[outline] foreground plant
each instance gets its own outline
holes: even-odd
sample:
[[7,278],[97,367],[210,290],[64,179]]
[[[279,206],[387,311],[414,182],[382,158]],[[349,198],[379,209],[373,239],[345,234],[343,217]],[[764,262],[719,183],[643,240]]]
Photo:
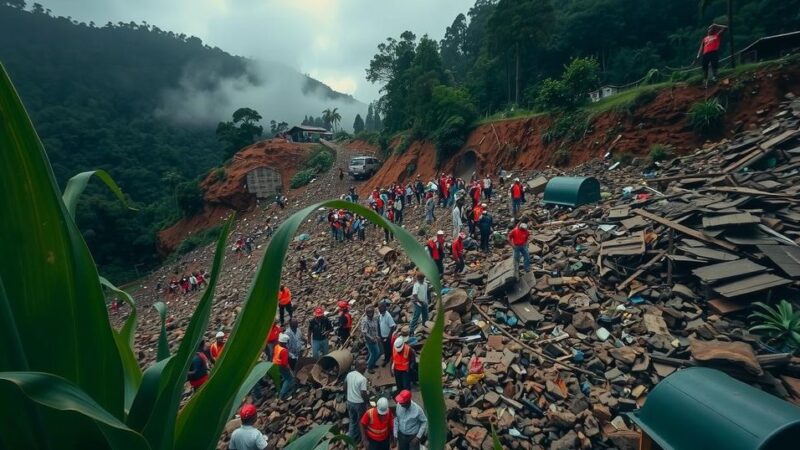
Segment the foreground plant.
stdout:
[[788,349],[794,351],[800,348],[800,311],[795,311],[793,305],[789,302],[785,300],[781,300],[776,307],[759,302],[753,304],[761,310],[753,312],[749,317],[751,320],[755,320],[757,324],[749,329],[750,332],[763,335],[767,338],[767,344],[774,345],[782,349]]
[[[109,323],[102,287],[116,289],[100,276],[74,220],[75,204],[92,175],[98,176],[121,198],[125,198],[105,172],[87,172],[72,178],[62,198],[42,145],[4,69],[0,65],[0,204],[5,206],[0,218],[0,319],[0,340],[5,344],[0,359],[0,448],[50,449],[54,448],[173,449],[215,449],[224,424],[252,386],[269,371],[270,364],[257,362],[275,315],[282,263],[292,237],[307,215],[321,207],[347,208],[392,231],[411,258],[433,283],[438,294],[442,290],[434,264],[409,232],[393,226],[370,210],[344,201],[327,201],[308,207],[287,219],[271,240],[224,350],[205,385],[180,409],[180,401],[190,361],[207,327],[213,298],[232,219],[227,220],[220,233],[208,285],[174,354],[170,354],[164,329],[159,341],[157,362],[142,371],[134,357],[133,344],[137,313],[133,298],[119,291],[132,310],[121,330],[114,330]],[[440,303],[434,328],[420,355],[420,381],[426,411],[430,421],[430,448],[437,450],[444,448],[446,429],[441,370],[443,319]],[[290,444],[291,450],[316,448],[332,427],[323,424]],[[156,305],[163,317],[164,305]]]
[[723,119],[726,111],[724,106],[715,98],[694,103],[690,109],[689,113],[689,117],[691,125],[696,132],[702,135],[709,135],[718,132],[723,123]]

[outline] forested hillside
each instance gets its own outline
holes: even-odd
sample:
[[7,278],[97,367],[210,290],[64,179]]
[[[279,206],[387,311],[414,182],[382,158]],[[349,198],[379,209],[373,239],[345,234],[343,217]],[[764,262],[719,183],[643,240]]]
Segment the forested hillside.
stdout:
[[[133,202],[138,212],[127,211],[97,183],[92,183],[78,210],[78,222],[103,273],[119,280],[129,278],[158,263],[154,232],[181,217],[180,205],[198,194],[196,179],[223,162],[222,148],[215,136],[216,124],[176,121],[159,111],[165,92],[177,88],[186,73],[200,73],[207,77],[199,82],[210,89],[224,77],[249,76],[247,60],[204,45],[200,39],[133,22],[103,25],[78,23],[69,18],[52,16],[37,3],[28,11],[21,0],[0,1],[0,60],[9,72],[43,140],[57,179],[62,188],[71,176],[82,171],[101,168],[108,170]],[[353,99],[335,92],[316,80],[307,77],[302,90],[322,92],[330,99]],[[265,117],[265,122],[270,119],[291,120],[282,117]]]
[[796,3],[777,0],[740,0],[729,2],[718,0],[564,0],[477,0],[472,9],[456,17],[440,42],[407,31],[380,44],[366,72],[368,81],[385,85],[378,107],[384,116],[384,150],[395,133],[408,130],[396,151],[401,153],[413,139],[428,138],[436,144],[439,162],[461,147],[478,117],[519,114],[521,109],[553,113],[588,101],[587,93],[603,84],[625,84],[648,77],[648,82],[663,81],[699,74],[676,70],[688,68],[694,64],[700,41],[710,23],[728,24],[727,5],[733,4],[733,28],[724,39],[723,57],[729,55],[728,38],[731,34],[738,49],[760,37],[800,29],[800,9]]

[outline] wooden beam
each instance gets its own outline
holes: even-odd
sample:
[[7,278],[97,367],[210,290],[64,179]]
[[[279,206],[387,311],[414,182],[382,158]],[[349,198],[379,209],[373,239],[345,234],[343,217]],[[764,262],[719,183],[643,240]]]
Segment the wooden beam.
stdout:
[[731,251],[737,251],[737,246],[728,242],[707,236],[701,232],[656,215],[641,209],[635,209],[632,212],[646,218],[685,234],[707,243],[713,244]]
[[662,250],[657,254],[650,260],[633,273],[632,275],[617,286],[617,291],[623,290],[630,283],[665,256],[668,250]]

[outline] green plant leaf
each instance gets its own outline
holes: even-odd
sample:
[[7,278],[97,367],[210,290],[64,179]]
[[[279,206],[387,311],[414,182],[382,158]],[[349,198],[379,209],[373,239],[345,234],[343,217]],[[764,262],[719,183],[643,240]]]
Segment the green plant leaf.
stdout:
[[26,370],[28,367],[27,359],[21,344],[15,321],[8,301],[2,277],[0,275],[0,341],[4,343],[3,351],[0,352],[0,372],[18,370]]
[[64,191],[62,198],[68,212],[74,221],[78,201],[80,196],[83,192],[92,176],[96,175],[127,208],[134,211],[138,210],[129,205],[123,193],[111,176],[104,170],[94,170],[80,173],[72,177],[68,182]]
[[165,325],[167,312],[167,306],[162,302],[157,302],[152,306],[158,311],[160,322],[160,330],[157,349],[157,361],[164,360],[170,356],[170,349]]
[[[164,369],[158,395],[142,433],[154,448],[165,449],[173,448],[176,435],[176,428],[177,413],[189,366],[207,326],[213,297],[224,257],[226,241],[233,221],[233,215],[224,222],[218,239],[207,288],[203,294],[191,319],[178,349]],[[243,380],[229,380],[232,390],[225,402],[217,404],[216,408],[209,409],[204,413],[224,419],[230,408],[234,393],[238,388]],[[221,427],[210,442],[204,443],[215,448]],[[199,428],[205,425],[193,423],[194,431],[199,434],[204,431]],[[207,383],[192,397],[196,397],[208,388]],[[249,371],[250,364],[240,361]],[[226,348],[222,355],[224,356],[231,348]],[[209,414],[209,411],[218,411],[214,414]],[[216,367],[212,374],[218,372]]]
[[[60,411],[67,411],[77,413],[94,421],[113,449],[150,449],[149,445],[142,436],[132,430],[103,408],[77,386],[63,378],[49,374],[37,372],[1,372],[0,377],[0,382],[13,384],[28,398],[37,404]],[[91,434],[92,430],[78,430],[82,433]],[[46,434],[48,430],[38,430]]]
[[160,386],[163,372],[172,357],[158,361],[145,370],[137,393],[126,420],[129,427],[140,432],[143,429],[151,415],[159,393],[161,391]]
[[273,366],[271,362],[262,361],[255,365],[248,376],[242,384],[233,400],[233,406],[227,418],[229,418],[235,415],[242,401],[260,379],[262,379]]
[[491,429],[493,445],[493,450],[503,450],[503,447],[500,441],[496,431],[494,424],[491,424]]
[[[8,263],[0,264],[0,276],[4,281],[9,304],[30,370],[53,374],[71,381],[112,415],[120,419],[124,416],[123,366],[114,338],[96,268],[85,242],[65,206],[42,145],[4,68],[0,68],[0,194],[0,205],[6,206],[0,217],[0,235],[4,244],[0,247],[0,258]],[[42,337],[42,330],[46,330],[49,339]],[[0,404],[7,404],[5,398],[0,398]]]
[[[246,301],[214,370],[203,388],[193,396],[181,412],[178,418],[175,441],[177,450],[214,448],[227,416],[223,414],[208,414],[220,408],[226,413],[231,409],[233,396],[249,373],[249,368],[259,357],[277,310],[277,295],[280,284],[280,268],[294,235],[307,216],[322,207],[346,209],[361,215],[382,227],[391,230],[411,259],[433,283],[438,298],[441,297],[441,286],[435,265],[424,249],[408,231],[391,224],[371,210],[357,204],[340,200],[331,200],[307,207],[286,219],[271,239],[258,269]],[[439,450],[443,448],[446,431],[441,379],[441,348],[443,325],[443,316],[440,304],[436,325],[421,356],[420,369],[430,381],[434,377],[433,387],[423,387],[423,396],[430,426],[442,436],[440,440],[432,438],[440,448],[431,444],[431,450]]]
[[324,425],[320,425],[313,428],[311,430],[299,437],[284,448],[284,450],[315,450],[325,436],[331,429],[333,425],[326,424]]
[[133,352],[135,330],[137,321],[137,313],[135,301],[128,293],[118,288],[103,277],[99,277],[100,284],[114,292],[122,298],[129,306],[131,310],[128,317],[119,331],[114,331],[114,338],[122,361],[123,367],[125,394],[125,412],[129,411],[130,409],[142,378],[142,372],[137,360]]

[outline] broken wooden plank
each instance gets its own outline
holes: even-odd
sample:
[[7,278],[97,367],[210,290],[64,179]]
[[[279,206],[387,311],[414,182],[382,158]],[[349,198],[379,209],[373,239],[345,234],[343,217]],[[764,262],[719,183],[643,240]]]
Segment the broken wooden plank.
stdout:
[[725,262],[698,268],[693,270],[693,274],[705,282],[711,284],[727,278],[738,277],[760,273],[766,271],[766,267],[753,262],[747,259],[740,259],[740,260]]
[[740,302],[733,300],[721,298],[716,298],[708,301],[708,304],[712,311],[716,313],[716,314],[725,315],[745,310],[749,308],[749,304]]
[[761,291],[783,285],[790,284],[791,280],[785,279],[773,274],[761,274],[721,286],[715,287],[714,290],[725,297],[730,298]]
[[746,213],[736,213],[734,214],[729,214],[713,217],[703,217],[702,222],[704,228],[712,228],[743,225],[754,224],[760,223],[760,219],[752,214]]
[[519,319],[519,320],[525,324],[541,322],[545,318],[544,315],[539,312],[538,308],[526,302],[522,303],[516,303],[510,306],[510,308]]
[[704,247],[694,247],[678,246],[677,248],[686,253],[702,258],[715,261],[734,261],[740,258],[737,255]]
[[636,235],[631,237],[625,237],[606,241],[601,244],[601,255],[606,256],[639,255],[645,252],[644,234],[640,232]]
[[654,264],[661,260],[666,254],[667,250],[662,250],[649,261],[642,266],[632,274],[632,275],[617,286],[617,291],[620,291],[624,289],[633,281],[639,276],[647,270]]
[[737,248],[736,245],[714,238],[709,237],[698,231],[646,211],[641,209],[636,209],[632,212],[634,213],[680,232],[705,242],[710,243],[734,252]]
[[759,245],[758,249],[762,252],[787,275],[792,278],[800,278],[800,247],[796,247],[783,245]]

